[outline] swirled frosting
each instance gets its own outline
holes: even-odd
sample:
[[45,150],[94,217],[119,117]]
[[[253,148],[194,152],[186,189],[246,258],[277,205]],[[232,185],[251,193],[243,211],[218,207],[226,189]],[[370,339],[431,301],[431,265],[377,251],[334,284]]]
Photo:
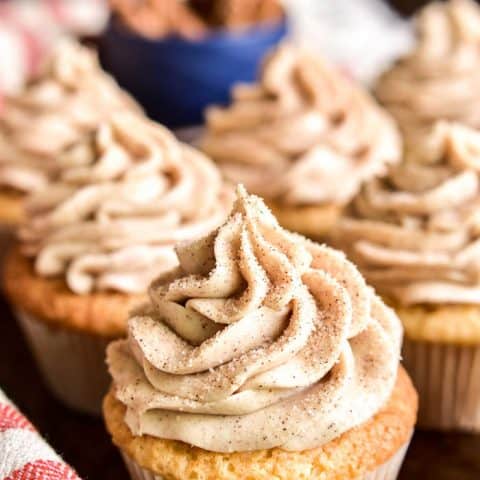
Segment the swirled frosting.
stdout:
[[414,51],[402,59],[381,77],[376,88],[376,95],[397,120],[406,137],[406,144],[415,144],[420,137],[429,131],[434,123],[438,120],[454,121],[478,128],[480,124],[480,95],[478,87],[480,83],[480,7],[472,0],[448,0],[450,1],[431,3],[421,11],[416,20],[418,33],[418,42]]
[[194,149],[179,143],[165,128],[133,113],[120,112],[99,125],[92,136],[79,141],[57,158],[59,168],[58,179],[39,192],[30,196],[27,201],[28,222],[20,231],[24,254],[35,257],[35,272],[41,276],[64,276],[71,291],[81,294],[97,290],[111,289],[123,292],[146,292],[148,285],[154,276],[175,266],[178,262],[173,246],[180,241],[191,240],[204,235],[220,224],[227,216],[233,200],[230,189],[222,183],[219,172],[211,161]]
[[175,439],[216,452],[247,451],[280,447],[287,450],[304,450],[318,446],[372,417],[388,399],[396,378],[402,332],[398,318],[369,288],[357,270],[341,253],[284,230],[258,197],[248,195],[243,187],[238,187],[236,204],[227,222],[204,239],[177,247],[181,267],[151,284],[150,302],[128,321],[128,339],[110,344],[107,355],[117,398],[127,407],[125,420],[134,435],[146,434],[165,439]]
[[341,220],[333,237],[334,243],[348,252],[350,258],[357,264],[367,280],[381,293],[405,305],[425,303],[480,303],[480,180],[480,133],[467,127],[456,124],[439,123],[401,166],[394,167],[386,178],[369,182],[352,203],[350,214]]
[[100,120],[112,111],[122,109],[139,109],[133,100],[119,88],[112,78],[102,71],[93,52],[73,42],[65,42],[59,46],[39,77],[29,83],[21,93],[7,98],[4,110],[0,119],[0,187],[26,193],[42,189],[57,167],[56,160],[65,150],[84,136],[90,134]]
[[401,144],[397,130],[391,119],[366,92],[362,91],[325,62],[291,45],[283,44],[266,59],[258,84],[240,85],[233,89],[233,104],[227,108],[214,107],[207,111],[207,133],[202,142],[202,149],[217,162],[228,179],[245,184],[249,190],[267,199],[289,205],[343,204],[355,194],[364,180],[384,172],[386,165],[400,159]]

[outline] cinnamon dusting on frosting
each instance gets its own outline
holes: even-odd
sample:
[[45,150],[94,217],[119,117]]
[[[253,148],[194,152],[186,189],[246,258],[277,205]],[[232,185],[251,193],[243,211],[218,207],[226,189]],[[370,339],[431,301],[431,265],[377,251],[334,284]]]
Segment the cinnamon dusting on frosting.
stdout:
[[231,205],[231,191],[222,182],[218,171],[210,161],[199,152],[190,147],[179,143],[170,132],[161,126],[132,113],[122,112],[99,124],[91,137],[86,137],[63,152],[57,159],[58,168],[57,179],[39,192],[30,196],[27,201],[28,222],[20,231],[23,253],[35,258],[35,272],[44,277],[64,275],[71,290],[78,294],[111,289],[123,292],[144,293],[153,277],[178,265],[178,260],[173,247],[176,243],[201,237],[220,224],[226,217]]
[[247,451],[280,447],[287,450],[304,450],[318,446],[372,417],[386,403],[395,382],[400,352],[401,330],[398,318],[370,289],[354,266],[340,253],[282,229],[260,199],[247,194],[243,187],[238,187],[236,203],[228,220],[204,239],[177,247],[180,263],[179,268],[153,282],[150,288],[150,302],[128,321],[128,338],[109,345],[107,356],[116,396],[127,408],[125,421],[134,435],[146,434],[166,439],[175,439],[217,452]]
[[393,168],[387,178],[371,181],[353,201],[348,215],[340,221],[333,237],[334,244],[343,248],[358,266],[367,279],[379,292],[405,305],[428,303],[480,304],[480,174],[480,133],[465,126],[440,122],[410,153],[403,164]]
[[397,129],[387,113],[380,108],[371,97],[325,62],[291,45],[283,44],[266,59],[258,83],[251,85],[240,85],[233,89],[233,104],[227,108],[213,107],[207,113],[207,133],[202,143],[203,150],[216,161],[228,179],[245,184],[249,190],[267,199],[288,205],[315,205],[328,203],[343,204],[355,194],[366,179],[384,172],[387,164],[399,161],[401,153],[401,143]]

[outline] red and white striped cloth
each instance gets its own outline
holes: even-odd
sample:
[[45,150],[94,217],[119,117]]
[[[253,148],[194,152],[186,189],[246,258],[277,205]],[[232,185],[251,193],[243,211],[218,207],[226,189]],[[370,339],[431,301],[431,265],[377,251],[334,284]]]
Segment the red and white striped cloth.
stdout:
[[58,38],[65,34],[95,36],[104,28],[108,15],[108,7],[105,0],[0,0],[0,93],[14,93],[21,88],[25,80],[35,72]]
[[39,434],[25,416],[21,414],[12,402],[6,396],[0,389],[0,480],[80,480],[75,471],[61,459]]

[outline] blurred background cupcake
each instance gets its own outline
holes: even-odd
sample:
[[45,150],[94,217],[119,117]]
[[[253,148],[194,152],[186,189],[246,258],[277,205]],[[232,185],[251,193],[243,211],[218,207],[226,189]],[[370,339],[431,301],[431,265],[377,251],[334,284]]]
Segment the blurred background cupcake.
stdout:
[[105,67],[116,77],[120,84],[136,97],[150,116],[170,127],[183,127],[201,124],[203,109],[210,103],[226,103],[232,83],[240,81],[253,81],[261,59],[266,52],[287,34],[285,12],[277,0],[192,0],[183,3],[176,0],[148,1],[111,0],[112,16],[100,43],[100,53]]
[[459,122],[480,129],[480,92],[478,86],[480,82],[480,6],[472,0],[449,0],[445,2],[433,2],[420,11],[416,17],[417,43],[412,51],[381,76],[376,86],[376,96],[394,116],[402,130],[407,148],[421,141],[421,136],[428,135],[435,121],[442,120]]
[[402,149],[400,135],[393,120],[364,90],[330,64],[307,51],[289,44],[282,44],[266,57],[257,83],[236,86],[232,93],[232,104],[228,107],[212,107],[207,111],[206,132],[200,142],[201,148],[218,163],[225,177],[235,183],[244,183],[250,191],[263,197],[284,227],[311,237],[319,238],[331,229],[345,204],[357,193],[363,182],[374,176],[384,174],[387,166],[400,160]]
[[344,249],[372,285],[396,310],[405,327],[404,362],[420,394],[419,425],[431,428],[480,432],[480,391],[477,384],[480,364],[480,132],[458,124],[441,122],[437,124],[401,165],[393,167],[387,177],[369,182],[351,204],[348,214],[340,220],[332,239],[334,244]]
[[71,145],[88,137],[101,119],[112,112],[123,110],[141,111],[136,103],[128,94],[120,89],[113,79],[100,68],[95,53],[75,42],[65,40],[56,47],[39,72],[16,93],[5,96],[2,114],[0,116],[0,223],[4,228],[4,240],[23,220],[23,203],[26,196],[31,193],[43,189],[59,167],[59,159]]
[[177,267],[178,262],[173,246],[177,243],[204,235],[223,221],[230,208],[230,189],[224,185],[214,164],[202,154],[190,147],[178,143],[173,135],[163,127],[135,113],[119,112],[98,123],[91,136],[79,139],[57,157],[58,170],[53,180],[44,188],[29,196],[26,205],[27,218],[19,233],[19,242],[7,256],[4,277],[6,293],[15,311],[47,384],[55,395],[68,406],[91,413],[99,413],[101,398],[109,384],[104,362],[104,349],[109,340],[123,336],[126,331],[125,323],[130,309],[143,300],[150,281],[156,276]]

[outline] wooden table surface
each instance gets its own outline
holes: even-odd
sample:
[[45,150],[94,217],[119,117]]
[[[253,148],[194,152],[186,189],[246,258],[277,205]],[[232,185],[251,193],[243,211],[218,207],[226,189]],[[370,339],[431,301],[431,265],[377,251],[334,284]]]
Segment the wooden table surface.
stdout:
[[[69,463],[73,465],[85,480],[128,480],[128,476],[118,455],[103,427],[103,421],[69,411],[52,398],[45,388],[8,306],[0,298],[0,309],[2,321],[0,340],[0,385],[37,427],[56,450],[60,452]],[[480,480],[480,437],[457,434],[442,434],[430,432],[417,432],[411,446],[399,480]]]

